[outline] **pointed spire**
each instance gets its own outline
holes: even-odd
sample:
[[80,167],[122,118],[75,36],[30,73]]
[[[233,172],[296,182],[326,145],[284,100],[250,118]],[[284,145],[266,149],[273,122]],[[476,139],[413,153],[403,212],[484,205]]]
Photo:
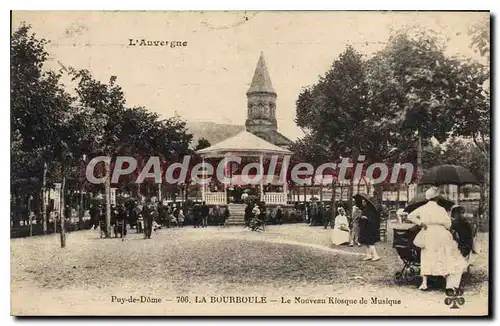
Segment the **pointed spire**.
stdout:
[[263,92],[276,94],[276,93],[272,85],[271,79],[266,65],[264,57],[263,52],[261,52],[255,71],[250,88],[247,92],[247,94],[258,92]]

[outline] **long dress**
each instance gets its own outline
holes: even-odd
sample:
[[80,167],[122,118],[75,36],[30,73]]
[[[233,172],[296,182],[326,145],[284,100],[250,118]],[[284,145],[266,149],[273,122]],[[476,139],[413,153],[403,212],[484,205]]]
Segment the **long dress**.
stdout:
[[380,241],[380,213],[370,205],[367,205],[362,212],[362,217],[359,221],[359,243],[366,245],[374,245],[375,243]]
[[350,242],[349,241],[349,224],[347,218],[347,216],[343,215],[336,215],[335,220],[334,227],[332,231],[332,243],[335,245],[339,245]]
[[415,238],[414,244],[421,248],[421,275],[443,276],[447,277],[447,287],[459,287],[461,276],[467,265],[466,261],[459,250],[458,246],[449,230],[451,226],[451,221],[445,209],[440,206],[434,201],[430,201],[414,211],[407,217],[410,221],[418,225],[422,223],[428,226],[426,230],[422,229]]

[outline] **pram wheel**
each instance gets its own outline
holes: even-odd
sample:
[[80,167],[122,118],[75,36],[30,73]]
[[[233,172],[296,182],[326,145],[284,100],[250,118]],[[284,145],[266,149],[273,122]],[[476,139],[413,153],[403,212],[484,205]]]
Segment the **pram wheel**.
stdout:
[[395,280],[397,283],[401,283],[404,279],[403,274],[401,271],[397,271],[394,276]]
[[407,269],[405,275],[406,273],[405,277],[407,281],[411,281],[418,276],[420,271],[419,267],[415,266],[409,266]]

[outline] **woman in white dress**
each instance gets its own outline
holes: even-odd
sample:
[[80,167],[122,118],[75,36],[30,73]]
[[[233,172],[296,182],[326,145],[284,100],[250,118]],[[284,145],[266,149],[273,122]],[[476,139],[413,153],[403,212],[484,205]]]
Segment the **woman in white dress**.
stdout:
[[337,209],[339,214],[335,218],[334,227],[332,231],[332,243],[335,245],[341,245],[349,242],[350,238],[350,233],[348,220],[344,208],[341,207]]
[[414,241],[414,245],[421,248],[421,269],[422,283],[418,289],[427,290],[427,276],[441,276],[446,277],[446,288],[451,289],[458,288],[460,284],[462,274],[466,268],[467,264],[449,230],[451,226],[451,221],[449,215],[443,207],[439,206],[436,200],[439,195],[439,191],[435,186],[426,191],[425,195],[428,203],[418,208],[408,215],[408,220],[418,225],[422,226],[422,230],[418,233]]

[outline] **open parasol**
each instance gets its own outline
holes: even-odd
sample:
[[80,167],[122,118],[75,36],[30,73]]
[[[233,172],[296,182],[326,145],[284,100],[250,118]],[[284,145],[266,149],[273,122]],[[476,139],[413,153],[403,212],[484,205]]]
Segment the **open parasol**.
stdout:
[[449,184],[459,185],[459,186],[467,184],[478,184],[476,177],[467,169],[461,166],[455,165],[439,165],[431,168],[425,171],[418,185],[433,185],[437,186]]
[[378,207],[376,199],[365,194],[361,193],[357,194],[352,197],[357,201],[362,199],[366,200],[366,202],[373,206],[373,207],[376,211],[380,212],[379,205]]
[[[428,202],[427,198],[426,200],[425,193],[421,193],[417,195],[413,198],[413,199],[409,201],[408,205],[405,207],[404,212],[410,213],[421,206],[422,206]],[[456,204],[452,201],[442,196],[438,196],[437,199],[437,203],[448,211]]]

